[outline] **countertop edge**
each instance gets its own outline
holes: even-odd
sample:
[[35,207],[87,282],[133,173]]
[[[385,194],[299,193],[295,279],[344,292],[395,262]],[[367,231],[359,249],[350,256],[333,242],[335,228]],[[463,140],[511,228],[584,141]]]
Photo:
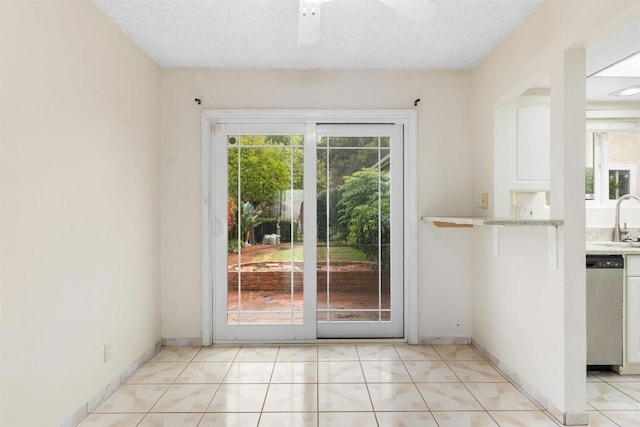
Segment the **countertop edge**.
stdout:
[[624,248],[620,247],[612,248],[604,247],[596,243],[591,245],[588,241],[586,247],[586,254],[589,255],[640,255],[640,247],[632,247]]
[[478,225],[503,226],[552,226],[556,227],[564,224],[564,221],[560,219],[526,219],[504,218],[478,217],[458,217],[430,216],[426,215],[419,218],[424,222],[436,222],[457,224]]

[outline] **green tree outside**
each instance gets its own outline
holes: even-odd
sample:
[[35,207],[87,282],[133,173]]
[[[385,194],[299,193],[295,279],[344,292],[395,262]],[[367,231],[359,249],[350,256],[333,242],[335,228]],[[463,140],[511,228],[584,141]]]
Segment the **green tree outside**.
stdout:
[[378,261],[379,252],[379,244],[382,249],[381,257],[382,261],[382,268],[387,267],[389,262],[390,224],[390,181],[388,176],[380,174],[378,170],[373,168],[366,168],[344,178],[344,183],[341,188],[341,196],[338,205],[340,223],[347,227],[347,240],[349,244],[360,246],[372,261]]

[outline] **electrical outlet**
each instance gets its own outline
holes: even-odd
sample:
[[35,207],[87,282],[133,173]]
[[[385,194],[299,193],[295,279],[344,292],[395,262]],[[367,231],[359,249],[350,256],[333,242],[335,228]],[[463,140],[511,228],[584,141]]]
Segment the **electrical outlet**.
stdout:
[[456,322],[456,330],[457,332],[461,332],[462,330],[462,323],[461,319],[457,319]]
[[106,363],[110,361],[112,357],[112,345],[110,344],[105,344],[104,347],[104,363]]
[[488,193],[482,193],[481,195],[481,199],[482,209],[488,209]]

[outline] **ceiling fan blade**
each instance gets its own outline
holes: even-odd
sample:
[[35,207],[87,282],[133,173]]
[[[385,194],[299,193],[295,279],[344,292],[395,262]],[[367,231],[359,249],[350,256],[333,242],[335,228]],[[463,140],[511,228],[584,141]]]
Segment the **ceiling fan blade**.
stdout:
[[300,5],[298,19],[298,45],[312,45],[317,43],[319,39],[320,23],[320,18],[321,0],[300,0]]
[[378,0],[382,3],[392,8],[404,16],[413,21],[419,23],[423,23],[430,19],[436,12],[439,6],[431,0]]

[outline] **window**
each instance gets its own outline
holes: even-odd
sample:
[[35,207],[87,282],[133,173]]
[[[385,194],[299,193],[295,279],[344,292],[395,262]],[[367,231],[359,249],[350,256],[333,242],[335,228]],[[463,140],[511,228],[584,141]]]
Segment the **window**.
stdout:
[[631,193],[630,189],[631,187],[631,176],[632,172],[631,169],[609,169],[609,200],[616,200],[622,196]]
[[602,203],[617,199],[626,194],[636,194],[637,184],[637,176],[636,171],[640,165],[640,131],[614,130],[616,131],[587,131],[586,138],[585,195],[585,199]]

